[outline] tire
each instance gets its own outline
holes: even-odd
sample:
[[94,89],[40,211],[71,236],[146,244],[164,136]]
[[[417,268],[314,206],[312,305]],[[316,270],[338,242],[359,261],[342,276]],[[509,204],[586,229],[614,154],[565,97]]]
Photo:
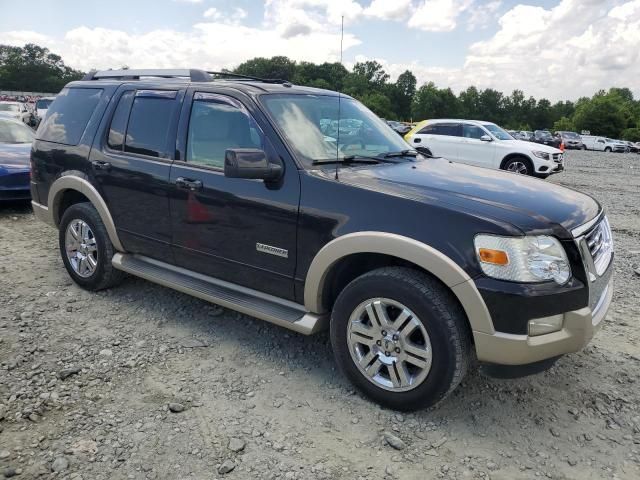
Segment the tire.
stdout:
[[[125,276],[124,272],[115,269],[111,263],[115,250],[109,238],[105,227],[96,209],[89,203],[78,203],[69,207],[64,213],[59,226],[59,246],[64,265],[74,282],[83,288],[92,291],[96,291],[112,287],[121,282]],[[72,231],[76,232],[79,239],[75,241]],[[67,246],[74,249],[71,253],[67,254]]]
[[510,172],[518,174],[533,176],[535,175],[535,171],[531,160],[525,157],[517,156],[519,157],[512,157],[503,165],[503,169]]
[[581,149],[586,151],[587,149],[586,145],[584,145],[581,147],[583,148]]
[[611,151],[613,150],[609,147],[606,147],[604,150],[604,152],[609,153],[613,152]]
[[[339,294],[333,309],[330,326],[330,337],[335,358],[344,375],[365,395],[378,403],[395,410],[408,411],[435,406],[452,392],[466,375],[472,358],[471,337],[465,314],[451,291],[434,278],[422,272],[402,267],[389,267],[374,270],[355,279]],[[374,322],[381,324],[372,309],[376,306],[387,314],[389,320],[399,320],[399,312],[408,312],[406,320],[401,322],[399,328],[374,326]],[[366,367],[375,374],[365,374]],[[409,355],[409,348],[411,353],[418,352],[417,356]],[[361,321],[367,317],[368,326]],[[369,319],[369,312],[373,314],[374,319]],[[372,337],[364,337],[363,331]],[[406,374],[400,376],[400,368]],[[369,343],[369,347],[359,342]]]

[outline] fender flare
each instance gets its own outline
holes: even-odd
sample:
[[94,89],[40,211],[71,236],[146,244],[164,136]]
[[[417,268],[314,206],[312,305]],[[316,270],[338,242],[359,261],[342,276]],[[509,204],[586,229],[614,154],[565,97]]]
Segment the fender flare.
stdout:
[[126,253],[126,252],[118,236],[115,224],[105,201],[95,187],[86,179],[74,174],[69,174],[61,177],[54,181],[49,190],[47,205],[50,211],[51,218],[56,227],[59,225],[60,219],[59,208],[64,192],[68,190],[75,190],[87,197],[92,204],[96,209],[107,231],[109,238],[115,249],[121,252]]
[[322,302],[324,290],[327,286],[327,278],[332,269],[341,259],[356,253],[375,253],[388,255],[405,260],[431,273],[451,289],[463,308],[473,331],[491,334],[495,333],[491,317],[484,301],[474,282],[465,271],[450,258],[432,247],[416,240],[403,236],[384,232],[364,231],[349,234],[336,238],[323,247],[315,256],[306,275],[304,294],[305,309],[318,314],[325,314],[327,309]]

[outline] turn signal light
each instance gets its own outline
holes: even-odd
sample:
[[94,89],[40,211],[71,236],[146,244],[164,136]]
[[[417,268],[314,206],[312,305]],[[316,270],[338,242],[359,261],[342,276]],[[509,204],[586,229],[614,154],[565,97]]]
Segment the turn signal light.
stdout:
[[480,260],[485,263],[488,263],[498,265],[508,265],[509,261],[507,253],[503,251],[483,248],[479,248],[479,254]]

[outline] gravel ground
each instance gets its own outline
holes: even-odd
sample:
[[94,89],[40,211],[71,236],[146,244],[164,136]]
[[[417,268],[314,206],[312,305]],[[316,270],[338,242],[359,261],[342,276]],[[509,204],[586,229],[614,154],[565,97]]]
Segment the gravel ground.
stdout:
[[135,278],[112,290],[92,295],[71,284],[58,255],[56,231],[36,221],[27,205],[0,206],[0,476],[21,478],[100,479],[389,479],[462,478],[501,479],[550,478],[561,479],[640,478],[640,351],[638,321],[640,317],[640,155],[568,152],[568,171],[549,180],[594,194],[608,209],[616,241],[616,294],[604,328],[585,351],[563,357],[548,372],[519,380],[496,380],[475,371],[438,410],[401,415],[365,400],[339,375],[333,362],[327,335],[305,337]]

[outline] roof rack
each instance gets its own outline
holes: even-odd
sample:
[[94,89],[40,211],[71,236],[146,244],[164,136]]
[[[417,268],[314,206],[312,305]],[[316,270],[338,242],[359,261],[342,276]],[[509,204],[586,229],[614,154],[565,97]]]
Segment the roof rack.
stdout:
[[115,80],[138,80],[142,77],[173,78],[186,78],[193,82],[210,82],[215,79],[211,76],[222,77],[228,77],[240,80],[263,82],[261,83],[281,84],[287,86],[292,85],[289,81],[281,79],[264,78],[233,73],[224,71],[220,72],[214,71],[207,71],[196,69],[126,69],[124,70],[108,70],[100,71],[92,70],[85,75],[82,80],[114,79]]
[[113,79],[132,80],[138,80],[142,77],[175,78],[188,78],[194,82],[212,81],[212,78],[208,73],[202,70],[192,69],[128,69],[124,70],[113,70],[97,71],[93,70],[86,74],[82,80]]
[[285,85],[290,83],[288,80],[271,78],[265,78],[253,76],[238,74],[231,72],[224,71],[220,72],[212,71],[206,71],[205,73],[213,75],[220,76],[235,78],[241,80],[256,81],[264,83],[281,84]]

